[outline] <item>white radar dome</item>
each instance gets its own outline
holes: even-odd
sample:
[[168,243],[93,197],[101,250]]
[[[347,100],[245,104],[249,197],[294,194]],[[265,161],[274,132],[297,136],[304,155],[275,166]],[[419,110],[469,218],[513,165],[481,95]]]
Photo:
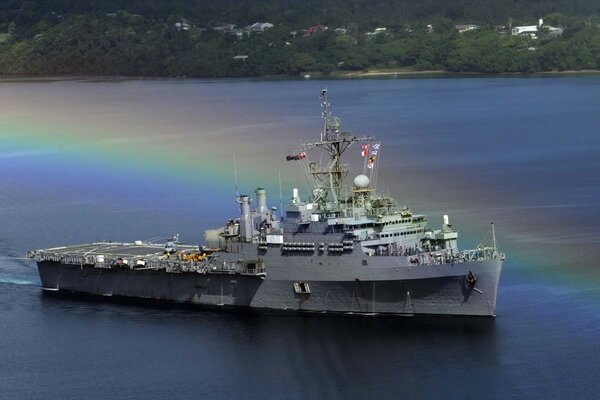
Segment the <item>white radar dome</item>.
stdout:
[[365,175],[359,175],[354,178],[354,186],[358,189],[363,189],[368,188],[370,182],[369,178]]

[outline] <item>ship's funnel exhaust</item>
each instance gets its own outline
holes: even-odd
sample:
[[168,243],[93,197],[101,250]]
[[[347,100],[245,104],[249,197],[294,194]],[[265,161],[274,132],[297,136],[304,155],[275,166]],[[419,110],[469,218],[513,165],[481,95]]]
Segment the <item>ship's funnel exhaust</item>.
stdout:
[[262,215],[263,215],[267,212],[266,197],[266,190],[262,188],[257,188],[255,191],[257,202],[257,209],[256,211]]
[[259,217],[259,226],[261,226],[267,219],[268,210],[266,202],[266,190],[262,188],[256,188],[255,192],[257,200],[257,207],[256,212]]
[[250,212],[250,200],[249,196],[245,195],[241,195],[239,199],[241,216],[240,221],[241,237],[242,235],[243,240],[247,241],[252,238],[252,222]]

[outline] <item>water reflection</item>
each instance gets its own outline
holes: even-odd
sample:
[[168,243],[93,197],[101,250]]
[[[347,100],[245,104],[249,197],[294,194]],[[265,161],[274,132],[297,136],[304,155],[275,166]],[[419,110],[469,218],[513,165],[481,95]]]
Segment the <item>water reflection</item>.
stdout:
[[[257,315],[253,313],[204,311],[179,307],[158,307],[154,304],[118,302],[87,298],[50,295],[40,296],[44,314],[65,326],[77,327],[83,324],[111,323],[114,330],[127,337],[133,336],[148,346],[163,341],[162,334],[170,337],[169,351],[182,351],[177,356],[170,354],[167,359],[175,357],[205,378],[222,383],[228,387],[224,392],[238,396],[293,398],[358,398],[370,394],[389,396],[401,388],[417,391],[419,387],[414,381],[431,375],[435,383],[433,366],[444,375],[444,382],[453,376],[458,380],[465,371],[476,374],[481,365],[499,366],[496,320],[489,318],[436,318],[430,317],[382,318],[281,315]],[[162,357],[158,354],[148,365],[138,366],[138,372],[164,367]],[[244,387],[260,381],[249,393]],[[470,383],[464,382],[463,387],[468,391]]]

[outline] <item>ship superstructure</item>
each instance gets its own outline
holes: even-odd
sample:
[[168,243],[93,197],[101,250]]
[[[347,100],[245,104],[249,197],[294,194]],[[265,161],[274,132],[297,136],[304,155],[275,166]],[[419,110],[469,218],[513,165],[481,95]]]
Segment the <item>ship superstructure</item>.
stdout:
[[[76,292],[107,296],[137,297],[211,306],[245,307],[253,309],[375,315],[495,315],[496,296],[504,255],[497,250],[493,226],[489,244],[482,244],[474,249],[459,251],[457,233],[444,215],[440,229],[430,229],[426,218],[397,203],[392,197],[378,194],[375,185],[381,143],[370,136],[357,136],[342,130],[341,120],[331,115],[327,90],[321,92],[323,128],[317,141],[303,144],[285,158],[297,164],[310,191],[303,200],[298,189],[293,189],[291,199],[280,214],[275,207],[268,208],[265,188],[255,189],[256,207],[252,208],[250,195],[237,196],[241,213],[220,228],[204,231],[204,245],[198,247],[179,244],[175,237],[165,245],[141,242],[127,243],[98,243],[33,251],[27,254],[37,261],[43,289]],[[344,153],[354,145],[360,148],[363,159],[363,170],[347,185],[348,165],[344,164]]]

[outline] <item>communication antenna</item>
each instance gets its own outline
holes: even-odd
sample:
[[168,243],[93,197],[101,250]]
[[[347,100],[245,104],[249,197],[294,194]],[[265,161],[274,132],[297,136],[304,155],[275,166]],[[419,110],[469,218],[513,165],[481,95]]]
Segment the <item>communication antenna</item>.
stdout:
[[281,171],[279,170],[278,169],[279,185],[279,192],[280,208],[279,212],[280,216],[279,217],[281,221],[283,217],[282,192],[281,175]]
[[330,105],[327,94],[328,90],[323,88],[321,95],[322,117],[324,121],[324,125],[323,130],[321,136],[321,141],[323,142],[327,140],[327,131],[328,123],[331,117],[331,113],[329,109]]
[[240,198],[239,197],[238,182],[237,173],[236,154],[234,151],[233,155],[234,171],[235,187],[236,195],[236,199]]

